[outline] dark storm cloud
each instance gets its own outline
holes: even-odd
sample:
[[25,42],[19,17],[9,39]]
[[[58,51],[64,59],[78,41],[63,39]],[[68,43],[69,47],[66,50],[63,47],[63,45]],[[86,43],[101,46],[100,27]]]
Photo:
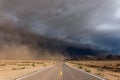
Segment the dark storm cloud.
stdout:
[[[5,25],[9,23],[11,26],[24,28],[27,31],[46,36],[53,37],[64,40],[82,44],[90,44],[92,47],[92,45],[99,49],[111,50],[115,47],[112,46],[116,44],[120,44],[120,42],[117,40],[120,40],[119,33],[120,35],[120,1],[118,0],[0,0],[0,23],[1,25]],[[118,48],[120,45],[117,45]]]

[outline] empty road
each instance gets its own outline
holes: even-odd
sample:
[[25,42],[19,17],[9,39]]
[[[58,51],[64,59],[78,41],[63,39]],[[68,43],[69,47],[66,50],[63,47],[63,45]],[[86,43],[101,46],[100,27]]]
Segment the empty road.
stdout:
[[72,68],[74,67],[69,66],[64,63],[60,63],[56,65],[45,69],[43,71],[43,69],[39,71],[37,71],[22,77],[15,80],[105,80],[105,79],[98,77],[94,75],[90,74],[78,69]]

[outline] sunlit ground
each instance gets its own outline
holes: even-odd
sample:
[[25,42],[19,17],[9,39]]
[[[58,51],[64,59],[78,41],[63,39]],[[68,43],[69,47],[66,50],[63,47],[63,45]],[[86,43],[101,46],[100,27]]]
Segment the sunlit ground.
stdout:
[[0,80],[13,80],[26,74],[30,73],[34,71],[39,70],[42,68],[53,65],[54,61],[49,61],[45,60],[47,61],[43,60],[39,61],[40,60],[0,60]]
[[68,63],[71,64],[73,66],[85,71],[89,73],[91,73],[104,78],[108,80],[120,80],[120,61],[72,61]]

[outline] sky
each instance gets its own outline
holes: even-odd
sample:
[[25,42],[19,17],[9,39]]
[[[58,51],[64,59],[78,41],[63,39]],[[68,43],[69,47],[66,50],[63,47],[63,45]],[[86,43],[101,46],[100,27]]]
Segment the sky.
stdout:
[[79,44],[88,44],[95,49],[111,51],[111,52],[120,54],[120,0],[0,0],[0,25],[5,26],[9,24],[11,26],[25,29],[27,31],[37,34],[49,37],[54,37],[54,38],[62,40]]

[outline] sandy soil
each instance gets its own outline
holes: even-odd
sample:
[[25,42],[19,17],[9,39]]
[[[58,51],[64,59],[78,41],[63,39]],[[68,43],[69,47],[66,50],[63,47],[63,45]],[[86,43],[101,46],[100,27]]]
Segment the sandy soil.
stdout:
[[83,70],[87,72],[91,73],[104,78],[108,80],[120,80],[120,61],[72,61],[68,63],[73,66]]
[[37,61],[33,60],[34,61],[30,60],[0,60],[0,80],[15,80],[17,78],[32,72],[38,70],[42,69],[43,68],[48,66],[52,66],[54,62],[52,61],[39,61],[35,60]]

